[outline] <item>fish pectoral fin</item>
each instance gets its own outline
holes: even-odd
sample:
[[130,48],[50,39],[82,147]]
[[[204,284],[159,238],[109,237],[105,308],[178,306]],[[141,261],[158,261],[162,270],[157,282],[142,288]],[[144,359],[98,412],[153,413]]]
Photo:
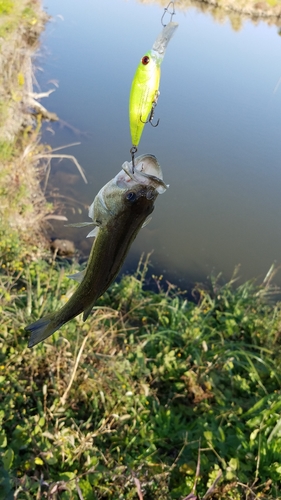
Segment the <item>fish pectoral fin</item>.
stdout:
[[86,237],[86,238],[93,237],[97,237],[99,228],[97,225]]
[[85,270],[82,271],[71,275],[66,276],[70,279],[72,279],[80,283],[81,283],[85,275]]
[[90,206],[88,212],[89,217],[92,219],[94,219],[94,207],[95,199]]
[[86,227],[90,225],[94,225],[94,222],[83,222],[79,223],[73,223],[65,225],[63,226],[66,227],[76,227],[80,228],[82,227]]
[[87,321],[86,320],[91,312],[94,304],[93,304],[85,310],[83,316],[83,321]]
[[146,227],[149,223],[151,221],[152,217],[149,216],[149,218],[148,216],[142,225],[141,228],[142,228]]

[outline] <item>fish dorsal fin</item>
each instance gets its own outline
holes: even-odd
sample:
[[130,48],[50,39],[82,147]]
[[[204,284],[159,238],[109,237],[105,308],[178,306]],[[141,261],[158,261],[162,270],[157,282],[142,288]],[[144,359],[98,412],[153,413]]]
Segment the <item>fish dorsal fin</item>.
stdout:
[[143,224],[142,224],[141,228],[142,228],[146,227],[149,223],[151,221],[152,217],[147,217]]
[[66,276],[70,279],[72,279],[80,283],[81,283],[85,275],[85,270],[82,271],[71,275]]
[[96,226],[86,237],[86,238],[93,237],[97,237],[99,229],[100,228]]

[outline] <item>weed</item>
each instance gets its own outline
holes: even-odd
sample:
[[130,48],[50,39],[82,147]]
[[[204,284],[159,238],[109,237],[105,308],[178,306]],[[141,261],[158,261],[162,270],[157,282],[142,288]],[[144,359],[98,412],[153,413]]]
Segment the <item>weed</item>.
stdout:
[[2,466],[2,487],[7,491],[25,491],[25,498],[51,498],[51,491],[60,493],[60,498],[132,498],[141,490],[145,498],[184,499],[196,487],[196,494],[202,498],[210,488],[214,498],[242,500],[254,492],[252,498],[280,498],[281,460],[280,405],[280,310],[278,305],[268,305],[265,299],[268,287],[257,287],[248,282],[234,290],[232,283],[222,286],[214,280],[212,292],[197,286],[198,303],[189,302],[176,291],[154,293],[142,290],[145,273],[141,265],[135,276],[127,276],[113,286],[99,301],[90,320],[85,323],[78,317],[53,335],[50,340],[29,351],[23,326],[36,318],[59,308],[73,292],[74,286],[65,275],[74,271],[39,262],[22,263],[20,274],[1,275],[1,292],[0,381],[1,387],[0,398]]
[[13,11],[14,7],[14,1],[10,0],[0,0],[0,15],[10,14]]
[[0,141],[0,161],[7,161],[11,159],[13,155],[14,151],[14,146],[13,142],[9,141]]

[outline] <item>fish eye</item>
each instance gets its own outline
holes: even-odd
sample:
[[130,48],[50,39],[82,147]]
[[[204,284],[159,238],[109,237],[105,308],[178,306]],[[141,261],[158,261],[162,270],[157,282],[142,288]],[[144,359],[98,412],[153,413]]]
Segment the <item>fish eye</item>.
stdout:
[[148,64],[150,60],[149,56],[145,55],[145,57],[144,55],[141,61],[143,65],[147,65]]
[[128,201],[133,203],[135,200],[136,202],[137,196],[135,192],[130,192],[126,194],[126,198]]

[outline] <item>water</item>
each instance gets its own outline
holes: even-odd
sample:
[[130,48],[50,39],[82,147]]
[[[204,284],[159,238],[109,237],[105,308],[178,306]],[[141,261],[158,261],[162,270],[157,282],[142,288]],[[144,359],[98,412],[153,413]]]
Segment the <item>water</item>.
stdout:
[[[170,184],[170,189],[158,198],[152,221],[137,237],[126,263],[125,270],[133,271],[142,252],[154,251],[151,260],[154,273],[182,286],[197,280],[204,280],[212,272],[222,272],[228,280],[239,263],[242,280],[256,277],[262,279],[274,261],[281,265],[280,197],[281,177],[281,85],[280,38],[277,27],[245,20],[240,31],[234,31],[229,20],[222,24],[194,8],[177,12],[176,18],[179,27],[167,50],[162,66],[161,92],[154,120],[160,119],[160,125],[155,129],[146,124],[139,148],[138,154],[151,153],[157,157],[162,167],[165,181]],[[74,154],[85,170],[89,183],[85,185],[70,162],[54,163],[50,184],[70,199],[62,212],[71,222],[88,220],[87,208],[100,188],[119,171],[123,162],[130,159],[130,139],[128,117],[128,101],[132,79],[140,58],[152,45],[161,28],[160,19],[164,10],[159,5],[120,0],[96,2],[91,1],[45,0],[45,6],[53,18],[43,37],[39,63],[44,71],[38,75],[41,91],[54,87],[50,80],[56,80],[60,87],[42,103],[67,123],[88,135],[77,135],[69,127],[56,124],[46,126],[43,139],[54,147],[78,141],[82,144],[61,152]],[[91,242],[85,240],[86,230],[64,228],[62,222],[54,224],[54,235],[74,240],[84,254],[89,252]],[[281,284],[281,274],[275,281]]]

